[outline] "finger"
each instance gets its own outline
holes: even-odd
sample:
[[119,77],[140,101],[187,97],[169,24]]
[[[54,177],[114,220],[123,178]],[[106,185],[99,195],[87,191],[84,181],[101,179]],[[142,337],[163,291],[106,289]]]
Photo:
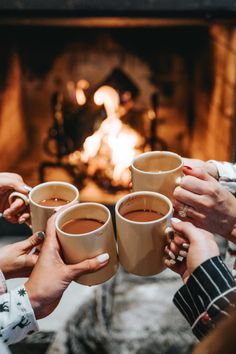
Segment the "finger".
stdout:
[[30,218],[30,214],[29,213],[25,213],[21,215],[18,219],[18,223],[21,224],[25,223],[27,219],[28,220]]
[[[206,218],[206,216],[202,213],[198,211],[192,207],[188,206],[187,210],[186,211],[186,217],[192,219],[197,220],[203,222]],[[177,211],[182,211],[184,206],[185,205],[176,200],[174,203],[175,209]]]
[[[193,242],[197,239],[203,238],[207,237],[205,235],[207,234],[212,235],[204,230],[205,234],[203,234],[203,230],[199,229],[189,222],[180,222],[178,223],[173,223],[172,226],[175,231],[180,234],[181,234],[181,238],[183,238],[187,240],[187,243],[189,243]],[[176,238],[176,243],[178,243],[177,239]]]
[[[165,250],[164,250],[167,257],[174,260],[176,259],[176,255],[175,255],[173,251],[172,253],[171,247],[171,243],[168,248],[168,246],[165,247]],[[177,253],[178,255],[178,252]]]
[[6,220],[11,223],[16,224],[18,223],[18,217],[16,216],[6,215],[8,216],[3,215]]
[[207,197],[200,195],[196,194],[182,188],[183,187],[177,186],[179,187],[176,187],[174,192],[173,194],[175,199],[174,202],[174,207],[178,208],[177,207],[177,202],[179,202],[185,205],[190,206],[196,209],[201,211],[202,208],[204,208],[204,203],[205,205],[204,199]]
[[171,242],[170,246],[169,244],[169,249],[173,256],[174,253],[174,257],[175,258],[171,257],[172,259],[176,259],[177,255],[178,256],[181,249],[181,247],[180,247],[176,244],[174,243],[176,242]]
[[6,217],[10,215],[15,215],[20,212],[21,209],[24,209],[25,205],[23,200],[20,198],[16,198],[13,203],[8,207],[10,208],[5,209],[4,213],[3,213],[5,218]]
[[40,231],[38,232],[37,232],[33,235],[27,239],[18,243],[22,244],[21,245],[22,250],[27,251],[25,252],[29,251],[35,247],[39,245],[43,242],[45,237],[45,233],[41,231]]
[[164,261],[165,265],[169,268],[173,268],[176,264],[176,261],[172,259],[165,259]]
[[84,261],[77,264],[72,265],[68,266],[70,271],[71,279],[73,280],[85,273],[90,273],[98,270],[103,267],[108,263],[109,259],[109,254],[107,253],[105,253],[91,259],[88,259]]
[[[202,180],[194,176],[184,176],[181,181],[180,186],[181,187],[194,193],[201,195],[208,194],[209,190],[211,190],[212,186],[212,181],[206,180]],[[216,183],[214,179],[214,184]]]
[[26,195],[29,193],[32,188],[23,182],[23,181],[20,177],[20,180],[13,181],[12,186],[13,187],[15,191],[22,193]]
[[193,176],[199,179],[206,181],[211,181],[215,179],[207,173],[203,168],[198,167],[188,168],[188,166],[183,166],[183,171],[185,175]]

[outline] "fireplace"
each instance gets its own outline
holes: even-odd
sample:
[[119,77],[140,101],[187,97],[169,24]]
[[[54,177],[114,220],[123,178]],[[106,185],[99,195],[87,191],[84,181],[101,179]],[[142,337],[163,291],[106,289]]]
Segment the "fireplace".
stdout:
[[[32,185],[49,180],[64,180],[76,183],[81,191],[81,199],[113,203],[127,190],[129,179],[129,164],[136,154],[150,150],[171,150],[181,155],[203,159],[234,160],[235,156],[234,132],[235,126],[235,67],[236,33],[230,18],[233,13],[225,9],[222,13],[218,3],[212,7],[199,9],[189,8],[186,16],[184,7],[171,11],[166,8],[161,8],[161,16],[157,15],[157,9],[152,9],[148,2],[146,10],[139,7],[137,2],[137,9],[122,8],[126,14],[116,8],[107,8],[102,18],[99,8],[89,9],[83,4],[79,13],[68,8],[62,16],[60,5],[57,10],[5,7],[0,19],[1,43],[0,83],[0,148],[2,152],[0,169],[20,173],[28,184]],[[214,17],[210,24],[205,20]]]

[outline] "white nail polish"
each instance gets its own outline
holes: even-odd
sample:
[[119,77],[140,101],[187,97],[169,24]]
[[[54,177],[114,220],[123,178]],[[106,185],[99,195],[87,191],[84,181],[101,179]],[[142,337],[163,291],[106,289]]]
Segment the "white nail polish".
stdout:
[[182,256],[178,256],[177,259],[178,261],[182,262],[184,258]]
[[99,262],[100,263],[104,263],[105,262],[110,258],[108,253],[104,253],[104,254],[99,255],[97,258]]
[[168,262],[170,262],[170,264],[175,265],[176,263],[176,261],[172,259]]
[[171,259],[172,258],[174,261],[176,258],[173,252],[171,251],[168,252],[168,253]]
[[173,217],[172,219],[171,217],[171,222],[173,223],[177,223],[181,222],[181,220],[177,218]]
[[189,249],[189,246],[191,246],[187,243],[183,243],[182,246],[183,248],[188,249]]
[[180,250],[179,255],[183,257],[186,257],[187,256],[187,252],[186,251]]
[[0,213],[0,218],[4,217],[3,216],[3,213]]

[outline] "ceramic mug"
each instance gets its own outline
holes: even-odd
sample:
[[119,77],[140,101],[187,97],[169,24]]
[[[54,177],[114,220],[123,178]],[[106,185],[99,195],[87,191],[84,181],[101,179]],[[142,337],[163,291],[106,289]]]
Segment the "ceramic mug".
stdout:
[[23,194],[18,192],[14,192],[10,194],[9,201],[10,205],[16,197],[20,198],[24,201],[26,205],[29,205],[30,209],[32,229],[34,233],[38,231],[45,231],[46,227],[47,221],[53,214],[56,211],[62,206],[47,206],[39,204],[41,201],[46,200],[53,198],[63,199],[68,202],[68,206],[70,203],[79,202],[79,192],[77,188],[70,183],[55,181],[51,182],[46,182],[38,185],[31,189],[28,195]]
[[[101,204],[88,202],[89,203],[81,203],[70,207],[60,213],[57,217],[55,222],[57,233],[63,252],[64,261],[68,264],[72,264],[80,262],[88,258],[92,258],[104,253],[109,253],[109,262],[105,267],[95,272],[94,272],[80,276],[77,282],[84,285],[93,285],[100,284],[111,278],[116,273],[118,266],[117,251],[111,215],[109,209]],[[81,219],[96,220],[103,224],[99,227],[92,231],[84,233],[74,233],[62,231],[64,224],[76,219]]]
[[174,190],[180,182],[183,175],[182,169],[183,165],[182,157],[172,152],[162,151],[153,151],[144,153],[136,157],[133,161],[131,166],[132,184],[132,189],[134,192],[139,191],[152,191],[160,193],[172,199]]
[[[173,236],[173,231],[170,225],[170,220],[173,214],[173,207],[171,202],[165,195],[153,192],[144,191],[131,193],[121,198],[116,204],[115,208],[117,235],[119,260],[121,264],[127,272],[137,275],[146,276],[154,275],[159,273],[165,269],[164,260],[164,250],[167,243],[167,236]],[[152,221],[146,221],[130,220],[125,217],[128,213],[136,212],[138,211],[151,211],[160,214],[160,218]]]

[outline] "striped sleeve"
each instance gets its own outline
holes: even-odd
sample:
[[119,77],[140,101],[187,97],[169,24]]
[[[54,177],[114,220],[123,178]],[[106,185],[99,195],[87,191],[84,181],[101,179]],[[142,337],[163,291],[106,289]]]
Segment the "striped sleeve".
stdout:
[[191,275],[188,280],[187,283],[178,290],[173,299],[174,303],[190,324],[194,334],[200,339],[210,331],[221,318],[230,316],[229,313],[235,306],[236,300],[236,286],[234,278],[220,257],[213,257],[200,265]]

